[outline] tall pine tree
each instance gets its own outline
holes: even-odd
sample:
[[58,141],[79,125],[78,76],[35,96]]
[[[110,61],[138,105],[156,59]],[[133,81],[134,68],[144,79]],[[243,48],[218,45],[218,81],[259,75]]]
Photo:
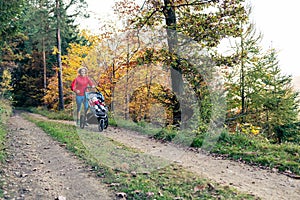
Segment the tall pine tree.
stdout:
[[298,93],[293,90],[292,81],[292,77],[287,75],[283,75],[279,65],[277,53],[275,49],[269,49],[260,61],[255,64],[253,69],[249,73],[249,75],[252,79],[252,93],[248,94],[251,101],[249,108],[255,117],[256,115],[254,123],[262,127],[267,137],[275,139],[280,143],[289,133],[282,134],[278,132],[278,128],[287,125],[296,123],[298,114]]
[[[265,53],[259,44],[262,37],[259,33],[257,36],[253,24],[244,25],[245,30],[233,48],[236,52],[230,56],[231,61],[226,62],[232,64],[227,69],[225,74],[227,79],[225,83],[227,94],[228,115],[227,122],[230,127],[235,127],[238,123],[244,125],[249,124],[254,126],[261,127],[260,132],[264,134],[268,138],[281,142],[284,137],[291,133],[282,133],[282,127],[292,124],[297,123],[298,107],[297,101],[298,93],[293,91],[291,76],[281,74],[281,70],[279,65],[277,53],[275,49],[269,49]],[[292,132],[295,133],[294,129]]]

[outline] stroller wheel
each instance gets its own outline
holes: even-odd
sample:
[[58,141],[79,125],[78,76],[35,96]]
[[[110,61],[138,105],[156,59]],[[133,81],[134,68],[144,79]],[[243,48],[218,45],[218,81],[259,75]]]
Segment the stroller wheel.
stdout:
[[108,125],[108,118],[107,116],[104,120],[104,129],[107,129]]
[[80,128],[82,128],[83,129],[85,125],[85,118],[82,114],[80,117]]
[[104,120],[105,119],[100,119],[99,122],[98,128],[100,132],[102,132],[104,128],[105,125],[103,124],[105,123]]

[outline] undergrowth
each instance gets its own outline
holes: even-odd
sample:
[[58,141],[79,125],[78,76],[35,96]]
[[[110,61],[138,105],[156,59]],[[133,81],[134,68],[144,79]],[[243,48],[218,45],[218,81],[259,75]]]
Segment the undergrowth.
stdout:
[[[7,131],[5,124],[8,120],[12,113],[12,109],[10,101],[6,100],[7,99],[0,98],[0,167],[1,167],[1,165],[5,164],[5,160],[6,156],[5,146]],[[4,196],[3,191],[3,182],[1,178],[0,181],[0,198],[2,198]],[[1,168],[0,169],[0,177],[2,177],[3,170],[2,172]]]
[[265,167],[271,169],[276,169],[281,172],[291,172],[300,175],[300,146],[296,144],[292,143],[273,144],[265,139],[253,136],[246,135],[242,133],[229,133],[225,132],[220,135],[219,141],[213,149],[212,153],[222,154],[227,156],[232,159],[237,160],[242,160],[250,164]]

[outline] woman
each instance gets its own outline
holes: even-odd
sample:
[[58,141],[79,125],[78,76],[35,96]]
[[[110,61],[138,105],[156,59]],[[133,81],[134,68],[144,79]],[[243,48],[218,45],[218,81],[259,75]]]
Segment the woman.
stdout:
[[[80,117],[81,105],[84,104],[84,109],[86,113],[88,108],[88,103],[86,100],[84,103],[85,95],[85,91],[86,87],[90,86],[91,87],[95,87],[94,83],[93,83],[87,75],[88,70],[86,67],[82,67],[78,69],[78,74],[79,74],[73,81],[71,85],[71,90],[75,92],[76,94],[77,115],[77,125],[81,124],[80,123]],[[86,123],[85,125],[87,126],[88,124]]]

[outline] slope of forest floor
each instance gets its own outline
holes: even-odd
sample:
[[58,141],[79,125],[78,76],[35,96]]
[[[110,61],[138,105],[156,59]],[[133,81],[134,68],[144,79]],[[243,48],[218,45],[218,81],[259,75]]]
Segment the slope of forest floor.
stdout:
[[[9,124],[8,147],[8,159],[7,165],[2,169],[1,180],[5,181],[4,188],[5,199],[67,199],[100,199],[115,199],[115,195],[111,194],[96,178],[85,165],[85,164],[66,151],[64,147],[52,139],[39,128],[16,113],[10,120]],[[174,162],[193,172],[195,175],[203,177],[226,186],[234,187],[240,191],[252,194],[262,199],[284,200],[282,199],[293,200],[300,199],[300,180],[289,177],[274,171],[270,171],[251,166],[238,162],[223,159],[220,157],[213,157],[207,154],[177,147],[171,144],[159,142],[134,132],[114,127],[109,127],[104,132],[100,133],[106,137],[147,154],[158,157],[166,161],[170,164]],[[91,125],[85,128],[89,131],[97,131],[96,125]],[[30,114],[36,117],[42,117],[35,114]]]

